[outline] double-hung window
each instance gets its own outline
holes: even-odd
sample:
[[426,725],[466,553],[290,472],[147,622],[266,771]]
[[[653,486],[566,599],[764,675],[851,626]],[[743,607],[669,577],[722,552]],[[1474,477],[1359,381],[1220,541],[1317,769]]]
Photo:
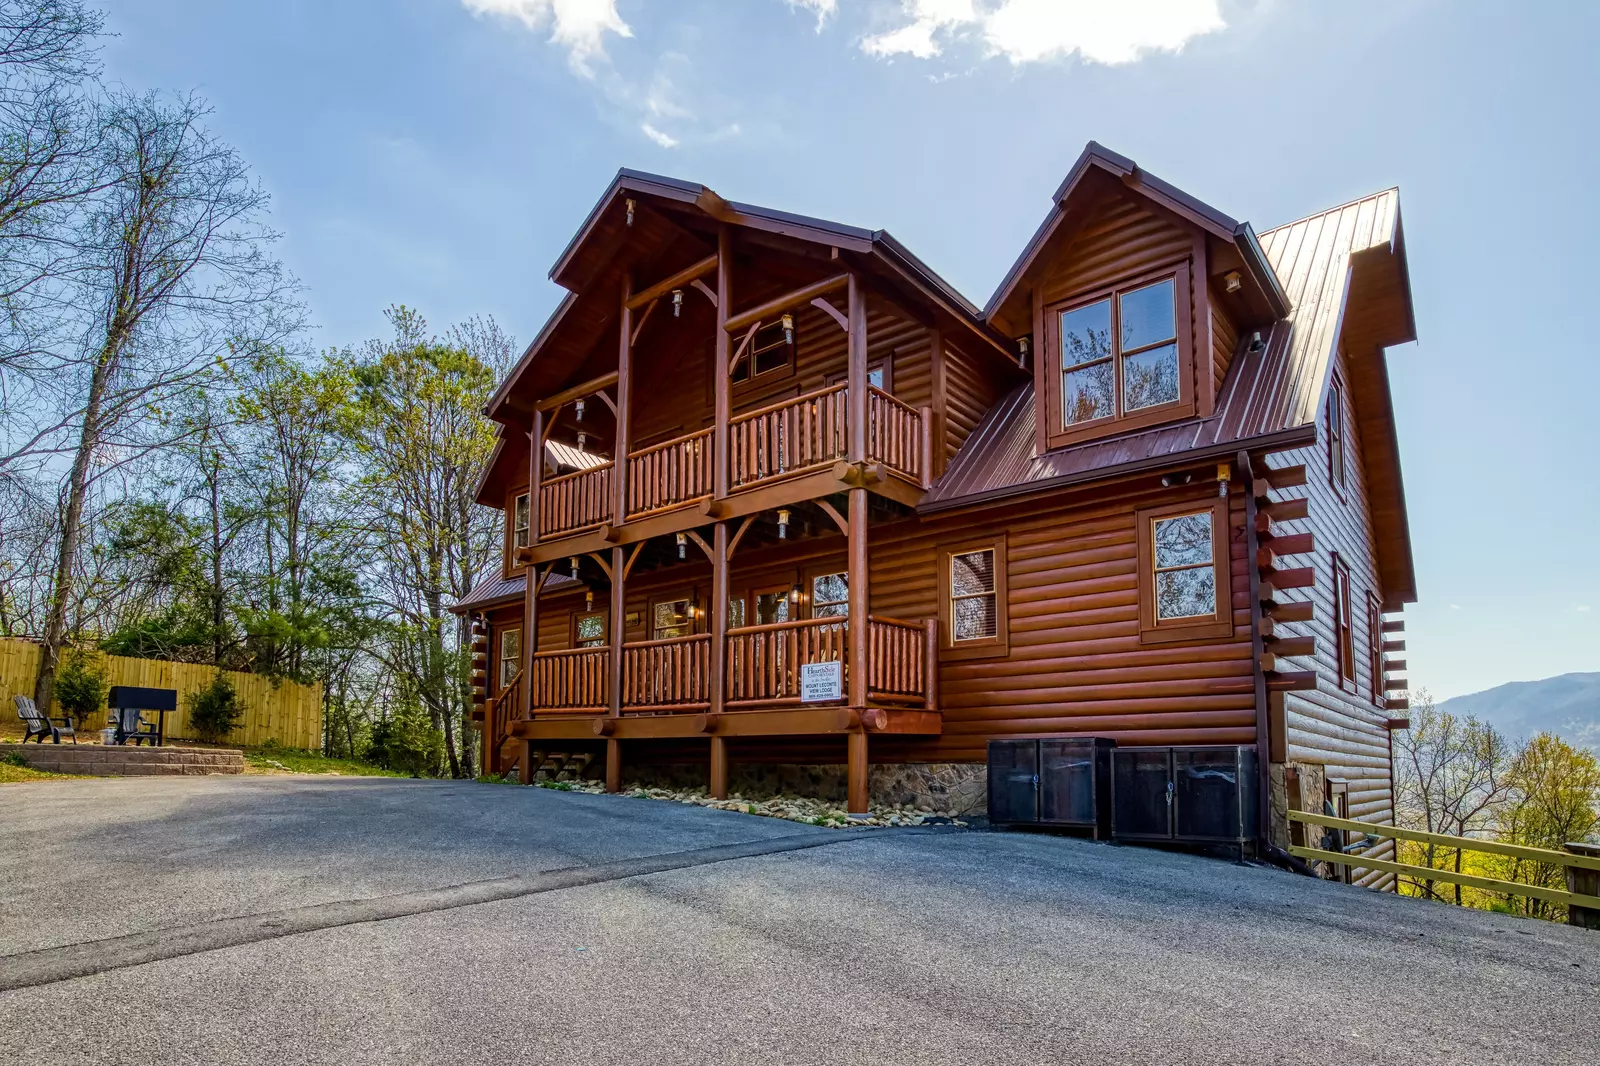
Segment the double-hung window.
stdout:
[[1334,627],[1341,685],[1354,687],[1356,678],[1351,597],[1350,576],[1347,565],[1335,551],[1331,557],[1334,606]]
[[691,601],[687,599],[656,601],[652,608],[652,639],[658,640],[690,636],[693,632],[693,618],[691,614]]
[[959,658],[1001,656],[1009,653],[1007,564],[1006,539],[1003,535],[944,546],[940,552],[942,657]]
[[1328,395],[1326,417],[1329,447],[1329,475],[1331,484],[1342,494],[1347,488],[1347,451],[1346,410],[1343,381],[1336,375],[1332,379]]
[[574,645],[581,648],[588,647],[604,647],[609,643],[608,624],[608,613],[603,611],[579,613],[575,616],[573,626]]
[[513,508],[513,527],[512,544],[514,549],[527,547],[529,543],[530,518],[529,495],[525,493],[515,497]]
[[843,573],[813,575],[811,582],[811,614],[812,618],[835,617],[846,617],[848,613],[848,575]]
[[1137,512],[1141,642],[1152,643],[1184,639],[1230,636],[1232,631],[1227,500],[1204,503],[1172,505]]
[[1369,591],[1367,595],[1367,624],[1369,648],[1369,664],[1373,702],[1381,707],[1385,705],[1387,694],[1385,686],[1381,604],[1375,595]]
[[515,678],[521,667],[521,642],[522,630],[518,628],[507,628],[500,631],[499,642],[499,688],[504,689]]

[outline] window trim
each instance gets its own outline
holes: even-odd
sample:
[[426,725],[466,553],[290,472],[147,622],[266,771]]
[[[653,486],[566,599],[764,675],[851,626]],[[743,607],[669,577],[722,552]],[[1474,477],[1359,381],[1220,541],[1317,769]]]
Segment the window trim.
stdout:
[[[992,536],[946,541],[937,546],[940,646],[939,658],[943,661],[1006,657],[1010,655],[1009,624],[1008,538],[1005,532]],[[953,556],[987,549],[994,553],[995,561],[996,632],[994,636],[956,642],[953,633],[951,564]]]
[[581,647],[579,636],[579,624],[582,619],[596,615],[602,619],[603,631],[601,638],[605,643],[593,647],[609,646],[611,635],[610,614],[609,607],[602,607],[592,610],[574,608],[569,613],[569,624],[568,647],[574,651]]
[[693,613],[698,598],[695,586],[673,592],[654,595],[648,601],[647,612],[644,621],[647,641],[677,638],[655,636],[657,628],[655,623],[656,607],[663,603],[684,602],[689,605],[688,628],[689,632],[681,636],[692,636],[701,633],[700,619]]
[[[522,667],[521,659],[523,654],[522,638],[523,626],[517,625],[499,627],[495,644],[496,668],[495,678],[497,694],[505,691],[510,681]],[[517,661],[509,679],[506,675],[505,664],[505,638],[513,633],[517,634]]]
[[[741,398],[750,393],[757,393],[776,382],[795,377],[798,360],[797,354],[800,335],[799,314],[792,311],[796,318],[793,341],[773,346],[786,348],[786,361],[783,365],[756,374],[755,358],[756,337],[752,336],[749,349],[741,358],[740,365],[749,365],[749,374],[742,379],[735,380],[732,376],[737,367],[731,367],[729,373],[730,395]],[[756,328],[757,336],[764,329],[781,327],[781,316],[772,322],[760,322]],[[733,351],[737,351],[740,338],[734,342]]]
[[1333,632],[1336,662],[1336,674],[1341,690],[1355,691],[1357,687],[1352,609],[1352,599],[1349,568],[1338,552],[1333,550],[1331,557],[1333,611]]
[[[831,561],[813,562],[801,570],[799,584],[801,588],[804,618],[815,618],[814,580],[818,577],[838,574],[845,576],[848,587],[849,577],[848,561],[842,557],[835,557]],[[826,616],[841,619],[848,619],[848,597],[845,602],[846,613],[842,615]]]
[[[1231,639],[1236,632],[1233,617],[1230,501],[1225,498],[1210,498],[1143,508],[1135,512],[1136,527],[1139,607],[1139,636],[1141,645],[1181,641]],[[1155,607],[1156,582],[1155,577],[1154,526],[1155,521],[1210,511],[1212,522],[1212,563],[1215,579],[1216,609],[1212,615],[1181,619],[1159,620]]]
[[[879,358],[869,360],[866,368],[869,379],[873,370],[881,369],[883,373],[883,385],[879,388],[886,393],[892,395],[894,391],[893,370],[893,354],[887,354]],[[848,384],[849,370],[833,372],[825,377],[825,384],[830,386],[843,383]]]
[[1371,690],[1373,704],[1381,708],[1386,704],[1384,660],[1382,648],[1382,614],[1381,605],[1375,593],[1368,589],[1366,596],[1368,616],[1369,666],[1371,673]]
[[1327,470],[1330,485],[1342,502],[1347,498],[1350,457],[1348,443],[1348,406],[1345,401],[1345,387],[1342,377],[1336,370],[1332,375],[1324,413],[1328,430]]
[[[1189,258],[1128,278],[1094,291],[1081,293],[1043,307],[1044,353],[1041,362],[1045,379],[1045,420],[1047,448],[1052,449],[1086,440],[1115,435],[1192,416],[1196,411],[1195,360],[1192,312],[1194,298]],[[1174,316],[1178,357],[1179,399],[1130,414],[1115,414],[1071,427],[1062,425],[1062,387],[1063,369],[1060,350],[1060,321],[1063,314],[1108,299],[1112,302],[1114,339],[1116,335],[1120,295],[1170,278],[1174,280]],[[1120,412],[1122,400],[1122,355],[1118,344],[1112,354],[1115,404]]]

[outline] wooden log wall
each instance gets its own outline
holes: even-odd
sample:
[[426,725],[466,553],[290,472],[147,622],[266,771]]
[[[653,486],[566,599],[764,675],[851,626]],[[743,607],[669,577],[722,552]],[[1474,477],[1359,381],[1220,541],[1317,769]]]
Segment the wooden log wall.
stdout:
[[[1275,630],[1282,639],[1311,638],[1315,655],[1301,660],[1315,675],[1314,688],[1282,695],[1287,762],[1321,765],[1329,778],[1347,783],[1350,818],[1393,825],[1392,761],[1387,719],[1400,711],[1389,708],[1385,677],[1381,673],[1374,681],[1372,637],[1367,628],[1367,593],[1382,601],[1362,448],[1352,410],[1346,417],[1347,486],[1341,495],[1330,479],[1325,408],[1320,412],[1318,445],[1272,456],[1271,466],[1305,465],[1308,483],[1303,487],[1271,491],[1271,499],[1307,498],[1307,517],[1276,524],[1283,534],[1310,534],[1314,551],[1295,559],[1293,564],[1312,567],[1315,581],[1307,588],[1286,590],[1278,597],[1286,603],[1311,604],[1311,619],[1277,624]],[[1335,552],[1350,572],[1355,681],[1341,679],[1335,617],[1333,558]],[[1374,887],[1392,885],[1393,874],[1356,870],[1356,881]],[[1372,853],[1374,858],[1392,858],[1393,841],[1387,841]],[[1320,806],[1323,797],[1305,796],[1304,802]],[[1343,354],[1336,361],[1336,372],[1343,373]]]

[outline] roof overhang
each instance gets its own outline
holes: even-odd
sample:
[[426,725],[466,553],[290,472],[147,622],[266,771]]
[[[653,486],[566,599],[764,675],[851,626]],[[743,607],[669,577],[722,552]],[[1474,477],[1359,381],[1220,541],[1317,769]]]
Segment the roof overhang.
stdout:
[[1265,323],[1288,315],[1290,308],[1288,299],[1248,223],[1239,222],[1137,166],[1134,161],[1090,141],[1053,196],[1053,206],[985,306],[982,317],[1004,335],[1020,335],[1032,329],[1030,293],[1054,258],[1053,253],[1073,236],[1087,208],[1085,201],[1098,199],[1108,187],[1120,186],[1204,232],[1219,252],[1218,261],[1237,262],[1244,284],[1244,297],[1255,316]]

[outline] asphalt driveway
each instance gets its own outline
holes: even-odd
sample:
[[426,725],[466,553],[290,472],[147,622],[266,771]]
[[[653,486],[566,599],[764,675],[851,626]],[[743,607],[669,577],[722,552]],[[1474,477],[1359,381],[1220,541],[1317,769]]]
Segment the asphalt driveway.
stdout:
[[1135,1063],[1376,1062],[1593,1063],[1600,1054],[1600,933],[1409,901],[1217,860],[1034,835],[886,830],[840,832],[672,803],[467,783],[254,777],[82,781],[0,786],[0,989],[0,1063],[605,1063],[1078,1062]]

